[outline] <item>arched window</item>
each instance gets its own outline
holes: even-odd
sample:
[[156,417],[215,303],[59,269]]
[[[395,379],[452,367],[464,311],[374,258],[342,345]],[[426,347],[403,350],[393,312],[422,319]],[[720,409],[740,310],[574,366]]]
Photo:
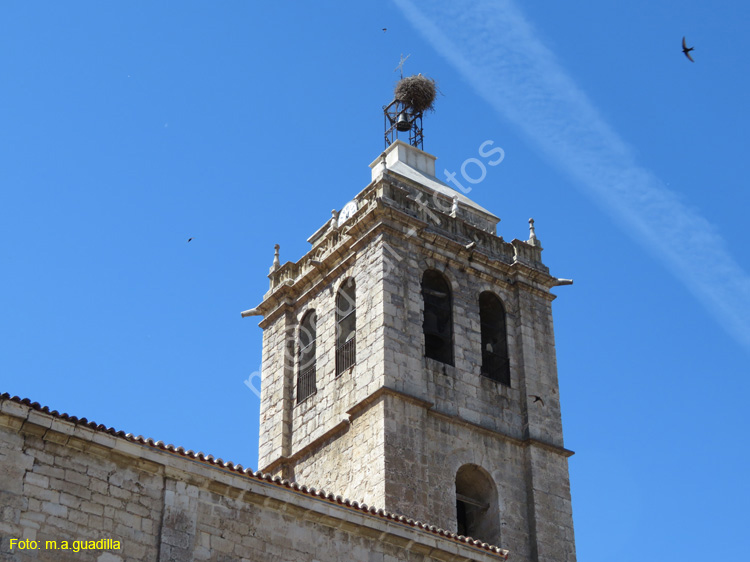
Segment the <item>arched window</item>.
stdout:
[[341,286],[337,294],[336,303],[336,375],[337,377],[356,363],[356,312],[355,281],[349,277]]
[[490,475],[479,466],[472,464],[466,464],[459,469],[456,476],[456,498],[457,534],[467,536],[493,544],[500,544],[500,520],[497,493],[495,485]]
[[448,282],[440,273],[434,270],[428,270],[423,274],[421,289],[424,305],[424,316],[423,329],[425,340],[425,356],[453,366],[453,333],[451,291]]
[[299,359],[297,383],[297,403],[301,402],[316,392],[316,315],[314,310],[310,310],[304,317],[301,323],[299,333]]
[[481,331],[482,363],[481,371],[482,375],[506,385],[510,386],[510,370],[507,340],[506,317],[505,310],[501,301],[497,296],[490,292],[483,292],[479,298]]

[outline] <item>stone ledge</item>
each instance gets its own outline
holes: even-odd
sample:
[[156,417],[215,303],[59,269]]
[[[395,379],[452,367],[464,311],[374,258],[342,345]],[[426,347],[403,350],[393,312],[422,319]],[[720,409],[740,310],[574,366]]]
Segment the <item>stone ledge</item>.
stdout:
[[[432,415],[458,424],[467,426],[521,447],[537,446],[561,455],[567,458],[573,456],[574,452],[563,447],[532,438],[521,439],[467,420],[459,416],[445,413],[434,409],[434,404],[423,399],[388,387],[381,387],[346,412],[352,416],[359,416],[382,396],[392,396],[424,408]],[[319,444],[317,441],[308,447]]]

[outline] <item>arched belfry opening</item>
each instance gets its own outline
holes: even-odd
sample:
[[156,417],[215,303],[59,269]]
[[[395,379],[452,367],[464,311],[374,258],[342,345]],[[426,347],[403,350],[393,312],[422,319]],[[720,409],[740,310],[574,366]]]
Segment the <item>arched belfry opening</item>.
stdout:
[[299,358],[298,363],[297,392],[297,403],[302,402],[317,391],[316,378],[316,344],[317,336],[316,332],[317,328],[316,314],[314,310],[310,310],[305,315],[300,324],[298,342]]
[[356,305],[355,282],[353,278],[348,278],[339,289],[336,299],[336,377],[353,367],[356,362]]
[[505,309],[501,300],[494,294],[490,292],[482,292],[479,297],[482,355],[482,362],[481,373],[488,378],[509,386],[511,385],[509,356],[508,350],[506,316]]
[[441,273],[435,270],[427,270],[423,275],[421,289],[424,305],[424,313],[423,330],[425,341],[425,357],[431,358],[446,364],[453,365],[453,328],[451,291],[449,283]]
[[471,464],[465,464],[457,471],[455,484],[456,490],[456,511],[457,533],[493,544],[500,544],[500,522],[497,491],[494,481],[486,471],[477,465]]

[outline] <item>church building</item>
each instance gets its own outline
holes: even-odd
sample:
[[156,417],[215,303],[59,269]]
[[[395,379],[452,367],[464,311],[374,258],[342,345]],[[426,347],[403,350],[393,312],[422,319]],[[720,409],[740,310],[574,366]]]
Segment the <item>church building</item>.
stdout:
[[[309,237],[310,250],[297,261],[281,264],[278,245],[269,276],[271,286],[258,306],[242,315],[262,317],[263,341],[259,471],[119,431],[7,395],[0,396],[0,528],[2,560],[190,560],[419,562],[462,561],[574,562],[576,558],[568,470],[569,451],[563,443],[550,289],[572,282],[554,277],[542,261],[542,248],[531,220],[528,239],[507,241],[496,231],[499,218],[435,176],[435,157],[421,150],[421,112],[395,102],[386,108],[387,149],[370,164],[372,181]],[[73,551],[72,541],[119,540],[100,544]],[[398,132],[409,133],[409,143],[397,139]]]

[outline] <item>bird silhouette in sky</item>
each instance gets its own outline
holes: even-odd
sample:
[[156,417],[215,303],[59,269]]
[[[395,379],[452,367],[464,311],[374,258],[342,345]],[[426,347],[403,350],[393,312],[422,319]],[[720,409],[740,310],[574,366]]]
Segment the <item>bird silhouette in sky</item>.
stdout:
[[682,51],[685,55],[691,62],[695,62],[690,53],[694,48],[692,47],[687,47],[686,43],[686,39],[687,38],[683,37],[682,42]]
[[533,403],[540,402],[543,407],[545,404],[543,400],[540,396],[536,395],[530,395],[528,396],[534,398]]
[[191,237],[187,240],[188,243],[192,241],[192,240],[195,238]]
[[385,32],[387,31],[387,28],[382,28],[382,31]]

